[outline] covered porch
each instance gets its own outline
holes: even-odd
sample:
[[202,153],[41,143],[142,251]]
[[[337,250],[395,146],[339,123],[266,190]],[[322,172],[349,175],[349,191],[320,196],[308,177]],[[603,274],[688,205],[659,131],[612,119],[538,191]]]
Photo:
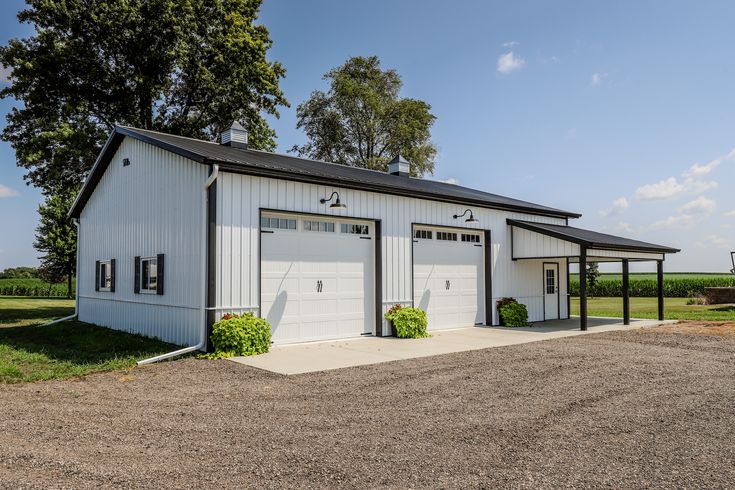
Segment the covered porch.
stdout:
[[[623,325],[630,325],[630,262],[655,262],[657,273],[658,319],[662,322],[664,314],[663,268],[666,254],[679,252],[679,249],[616,236],[564,225],[556,225],[508,219],[507,224],[511,228],[512,260],[565,259],[567,264],[567,277],[569,277],[569,265],[575,263],[579,264],[580,290],[580,306],[579,329],[587,330],[590,322],[587,309],[587,282],[585,272],[589,263],[621,262],[622,266],[622,283]],[[567,294],[567,311],[570,311],[570,295]]]

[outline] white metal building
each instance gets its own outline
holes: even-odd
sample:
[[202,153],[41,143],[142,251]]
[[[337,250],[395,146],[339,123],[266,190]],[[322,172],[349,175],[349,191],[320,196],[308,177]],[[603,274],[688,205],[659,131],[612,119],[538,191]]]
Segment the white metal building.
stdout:
[[395,303],[420,307],[428,313],[430,330],[498,323],[496,300],[511,296],[528,306],[530,322],[569,317],[567,289],[569,262],[620,260],[624,262],[655,259],[661,268],[665,255],[678,250],[569,227],[569,220],[579,214],[444,183],[408,177],[409,163],[397,156],[385,173],[247,149],[247,135],[240,125],[235,125],[222,136],[223,145],[128,127],[117,127],[109,138],[70,213],[79,223],[78,264],[78,316],[83,321],[155,337],[177,344],[205,347],[207,329],[224,313],[250,311],[269,319],[275,344],[391,334],[382,314]]

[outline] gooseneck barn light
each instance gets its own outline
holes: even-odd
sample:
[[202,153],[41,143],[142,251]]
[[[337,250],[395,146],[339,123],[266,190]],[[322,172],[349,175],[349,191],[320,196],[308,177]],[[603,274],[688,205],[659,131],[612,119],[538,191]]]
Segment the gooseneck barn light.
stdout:
[[476,223],[480,220],[475,219],[472,212],[468,207],[461,215],[454,215],[453,218],[456,219],[463,217],[468,213],[469,213],[469,217],[464,221],[467,223]]
[[347,207],[345,204],[341,203],[340,198],[338,192],[334,191],[328,199],[324,198],[320,199],[320,203],[324,204],[331,201],[336,195],[336,200],[329,206],[330,208],[339,209],[346,209]]

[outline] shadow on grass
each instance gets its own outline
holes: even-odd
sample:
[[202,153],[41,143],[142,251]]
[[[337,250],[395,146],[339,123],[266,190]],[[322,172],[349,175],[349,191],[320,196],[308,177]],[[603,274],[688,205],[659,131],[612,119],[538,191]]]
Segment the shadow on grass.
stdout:
[[35,306],[32,308],[6,308],[0,309],[0,326],[3,324],[11,324],[18,323],[24,320],[38,320],[38,324],[53,318],[62,318],[74,314],[74,307],[60,306]]
[[735,306],[731,305],[727,305],[729,306],[715,307],[717,308],[711,308],[710,311],[727,312],[731,313],[735,313]]
[[127,333],[76,321],[68,321],[49,326],[27,326],[0,328],[0,346],[6,346],[19,351],[42,355],[49,359],[76,364],[100,364],[117,359],[134,357],[141,358],[175,350],[177,346],[141,336]]

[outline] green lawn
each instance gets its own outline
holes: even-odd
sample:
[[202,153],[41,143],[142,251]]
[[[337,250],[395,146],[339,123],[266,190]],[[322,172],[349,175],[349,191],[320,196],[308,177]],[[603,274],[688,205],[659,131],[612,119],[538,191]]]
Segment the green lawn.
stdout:
[[74,314],[74,300],[46,298],[0,297],[0,383],[13,383],[65,378],[131,367],[139,360],[176,349],[176,346],[136,335],[129,334],[77,321],[69,321],[49,326],[41,326],[49,320]]
[[[682,320],[727,321],[735,321],[735,307],[722,305],[686,305],[687,298],[665,298],[665,319]],[[598,316],[622,317],[622,298],[602,297],[604,298],[588,298],[588,316]],[[631,308],[631,318],[657,318],[657,298],[631,298],[630,302]],[[571,304],[573,315],[579,315],[579,299],[573,296]]]

